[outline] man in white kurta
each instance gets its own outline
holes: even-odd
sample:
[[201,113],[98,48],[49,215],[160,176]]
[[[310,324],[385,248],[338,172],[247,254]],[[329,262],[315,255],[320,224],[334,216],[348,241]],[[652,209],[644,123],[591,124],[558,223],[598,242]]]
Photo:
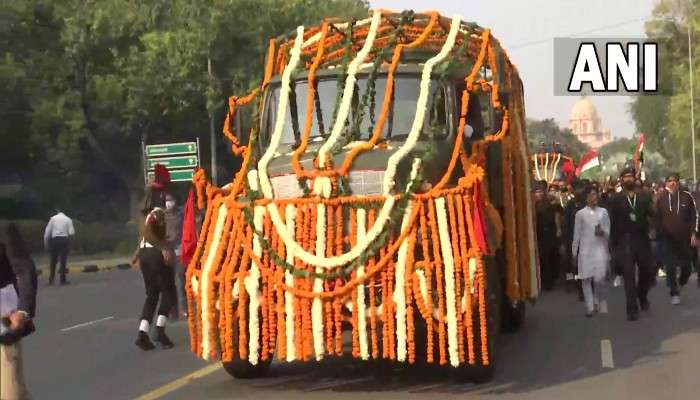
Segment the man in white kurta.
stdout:
[[[598,192],[592,187],[587,189],[586,201],[587,205],[576,213],[572,250],[572,254],[577,258],[578,278],[581,279],[587,311],[586,316],[591,318],[595,311],[607,312],[607,303],[604,295],[607,290],[606,278],[610,259],[608,243],[610,231],[610,220],[607,210],[598,206]],[[595,293],[593,286],[595,281]]]

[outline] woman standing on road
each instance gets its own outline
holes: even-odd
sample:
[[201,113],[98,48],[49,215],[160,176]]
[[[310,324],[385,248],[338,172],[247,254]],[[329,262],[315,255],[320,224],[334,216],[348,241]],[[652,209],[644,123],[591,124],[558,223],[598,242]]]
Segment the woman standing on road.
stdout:
[[[598,191],[590,185],[586,190],[586,206],[576,213],[575,220],[574,235],[572,245],[572,254],[576,257],[578,269],[578,275],[582,282],[584,296],[587,309],[586,317],[592,317],[596,310],[607,314],[607,304],[605,297],[607,286],[606,279],[610,257],[609,253],[608,240],[610,233],[610,220],[607,210],[598,206]],[[595,281],[595,291],[592,285]]]
[[166,226],[164,210],[160,208],[154,208],[146,217],[141,240],[137,255],[132,261],[134,265],[137,260],[143,276],[146,293],[146,299],[142,309],[138,336],[135,344],[143,350],[151,350],[155,348],[148,335],[150,326],[160,299],[160,304],[156,321],[156,336],[155,341],[163,348],[172,348],[173,344],[165,332],[165,325],[169,314],[175,302],[176,291],[174,285],[173,265],[174,257],[172,251],[167,247],[166,238]]

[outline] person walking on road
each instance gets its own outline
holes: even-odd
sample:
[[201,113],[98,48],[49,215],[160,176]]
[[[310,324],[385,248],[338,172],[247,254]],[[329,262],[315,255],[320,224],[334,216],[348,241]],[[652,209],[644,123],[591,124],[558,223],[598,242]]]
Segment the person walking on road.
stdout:
[[173,311],[172,315],[175,319],[179,318],[179,310],[178,305],[182,304],[182,310],[186,312],[187,308],[186,300],[185,281],[185,270],[183,266],[179,261],[181,253],[182,227],[182,214],[177,206],[175,197],[167,193],[166,200],[165,216],[166,226],[166,239],[168,248],[173,249],[175,255],[172,269],[174,274],[177,276],[181,286],[176,290],[175,296],[176,300],[173,307]]
[[653,219],[653,200],[647,192],[636,192],[635,171],[632,167],[624,168],[620,175],[623,190],[612,197],[609,202],[609,213],[611,221],[611,228],[610,241],[615,261],[622,270],[623,274],[628,319],[634,321],[638,319],[640,306],[642,311],[650,311],[648,293],[653,277],[651,246],[649,234],[650,223]]
[[34,332],[35,328],[32,320],[36,310],[37,274],[35,265],[31,258],[24,242],[16,225],[10,222],[4,230],[4,239],[0,244],[0,399],[7,400],[19,400],[28,399],[29,395],[24,378],[21,339]]
[[45,248],[50,252],[50,268],[49,285],[53,285],[55,276],[56,264],[60,262],[59,274],[60,276],[60,284],[64,285],[69,283],[66,279],[67,270],[66,266],[70,242],[70,237],[76,234],[72,220],[63,213],[60,209],[56,209],[56,214],[51,217],[45,229],[44,238]]
[[[670,290],[671,302],[674,306],[680,304],[681,288],[688,282],[691,272],[691,264],[693,260],[694,248],[698,246],[699,232],[699,217],[695,201],[690,193],[679,189],[680,175],[672,172],[666,179],[666,194],[659,197],[656,206],[656,223],[657,239],[662,242],[664,264],[666,268],[667,283]],[[680,279],[678,275],[678,269],[680,269]]]
[[150,326],[158,306],[158,313],[156,321],[156,336],[155,340],[163,349],[172,348],[173,344],[165,332],[165,327],[167,319],[176,300],[176,291],[174,284],[173,264],[174,256],[171,249],[167,248],[165,214],[163,209],[155,207],[146,217],[141,240],[136,254],[132,260],[133,266],[138,262],[144,281],[146,296],[141,315],[138,336],[135,344],[144,351],[151,350],[155,348],[149,337]]
[[590,186],[586,190],[586,207],[577,212],[575,218],[574,234],[572,244],[572,253],[577,261],[578,275],[581,280],[587,310],[586,317],[592,317],[596,311],[607,313],[607,303],[605,294],[607,290],[607,277],[610,257],[609,253],[608,240],[610,233],[610,220],[607,210],[598,206],[598,193],[595,187]]
[[564,213],[563,233],[562,237],[564,242],[566,274],[566,288],[567,292],[575,289],[578,293],[582,301],[583,297],[580,281],[576,279],[577,271],[577,266],[574,261],[573,253],[571,253],[575,224],[575,217],[578,211],[582,209],[586,206],[585,189],[587,185],[584,181],[576,181],[573,183],[574,193],[574,198],[568,202],[565,208]]

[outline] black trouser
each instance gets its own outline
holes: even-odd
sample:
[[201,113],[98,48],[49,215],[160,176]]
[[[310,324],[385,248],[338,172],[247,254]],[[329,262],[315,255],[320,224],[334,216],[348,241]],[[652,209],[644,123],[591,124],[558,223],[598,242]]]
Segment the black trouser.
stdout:
[[[176,288],[175,300],[174,305],[174,312],[179,314],[178,305],[182,306],[182,310],[187,311],[187,304],[185,284],[186,282],[185,272],[186,266],[184,266],[180,263],[180,259],[177,255],[174,259],[174,265],[173,267],[178,280],[179,284]],[[180,244],[175,241],[169,241],[168,245],[170,249],[177,250]]]
[[617,264],[622,269],[624,281],[627,309],[628,314],[638,310],[639,304],[643,304],[648,302],[647,296],[651,283],[653,273],[650,241],[648,239],[627,237],[622,242],[617,244],[614,252]]
[[59,274],[61,282],[65,282],[67,270],[66,266],[69,247],[69,241],[68,237],[52,237],[49,243],[50,257],[50,274],[49,281],[52,282],[54,281],[56,266],[57,262],[60,262]]
[[555,238],[540,243],[539,248],[539,253],[542,283],[542,288],[545,290],[551,290],[559,277],[560,269],[560,262],[558,242]]
[[[686,255],[681,254],[676,248],[673,243],[664,240],[659,243],[663,243],[663,260],[666,267],[667,281],[671,296],[676,296],[680,295],[679,285],[683,286],[687,284],[691,274],[691,258]],[[680,279],[678,276],[678,269],[680,269]],[[691,242],[689,238],[687,242]]]
[[147,248],[141,248],[138,255],[145,286],[146,296],[141,315],[142,320],[152,321],[160,297],[160,306],[158,309],[158,315],[168,316],[175,303],[175,291],[174,272],[172,267],[166,266],[161,251],[156,248],[151,247]]

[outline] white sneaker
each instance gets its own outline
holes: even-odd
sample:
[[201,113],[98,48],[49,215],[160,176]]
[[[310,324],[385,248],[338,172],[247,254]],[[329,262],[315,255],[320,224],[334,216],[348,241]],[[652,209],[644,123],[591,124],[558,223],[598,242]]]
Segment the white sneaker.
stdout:
[[679,305],[681,303],[680,296],[672,296],[671,300],[671,304],[674,305]]
[[620,275],[616,275],[614,280],[613,285],[615,287],[620,287],[622,284],[622,276]]

